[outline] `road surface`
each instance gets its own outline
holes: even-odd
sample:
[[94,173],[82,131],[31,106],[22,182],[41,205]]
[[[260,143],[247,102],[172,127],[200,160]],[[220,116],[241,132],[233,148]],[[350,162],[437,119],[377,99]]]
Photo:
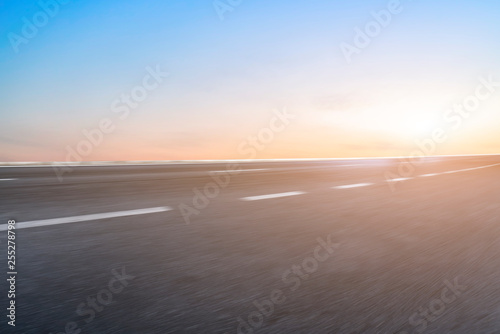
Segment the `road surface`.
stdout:
[[408,167],[396,159],[255,162],[71,167],[62,174],[52,167],[0,167],[0,232],[1,270],[7,279],[7,229],[9,220],[16,220],[15,327],[8,325],[9,285],[5,278],[0,284],[2,307],[1,333],[403,333],[500,333],[500,156],[470,156],[430,158]]

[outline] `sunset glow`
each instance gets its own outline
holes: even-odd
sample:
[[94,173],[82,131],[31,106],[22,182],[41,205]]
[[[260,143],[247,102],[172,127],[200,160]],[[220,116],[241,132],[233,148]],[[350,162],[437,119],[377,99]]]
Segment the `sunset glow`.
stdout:
[[[237,149],[246,138],[267,126],[274,110],[284,108],[298,117],[257,154],[256,158],[316,158],[408,155],[415,147],[415,142],[443,127],[448,139],[437,147],[435,154],[483,154],[500,152],[500,88],[499,49],[493,41],[498,37],[497,2],[466,3],[421,1],[415,2],[400,1],[398,6],[382,2],[348,4],[336,1],[290,2],[245,2],[232,11],[220,11],[209,2],[151,1],[146,5],[134,2],[76,3],[61,6],[57,14],[37,30],[36,37],[21,40],[26,23],[20,18],[32,19],[42,9],[35,3],[23,1],[4,4],[2,29],[5,37],[1,43],[1,110],[0,161],[65,161],[105,118],[113,129],[87,151],[80,147],[82,161],[116,160],[244,159]],[[488,94],[469,115],[448,112],[479,90],[482,95]],[[375,19],[384,13],[393,13],[383,21]],[[345,44],[357,49],[346,55]],[[154,71],[168,74],[157,80]],[[489,87],[477,88],[489,79]]]

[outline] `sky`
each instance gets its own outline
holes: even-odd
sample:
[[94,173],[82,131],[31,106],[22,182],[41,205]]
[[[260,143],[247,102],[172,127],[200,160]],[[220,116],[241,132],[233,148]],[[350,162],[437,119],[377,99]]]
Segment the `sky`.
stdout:
[[[500,153],[500,43],[499,2],[495,0],[475,1],[454,0],[348,1],[322,0],[148,0],[142,1],[4,0],[0,8],[0,161],[98,161],[317,158],[408,156],[417,150],[429,155]],[[278,115],[289,115],[284,119],[277,119]]]

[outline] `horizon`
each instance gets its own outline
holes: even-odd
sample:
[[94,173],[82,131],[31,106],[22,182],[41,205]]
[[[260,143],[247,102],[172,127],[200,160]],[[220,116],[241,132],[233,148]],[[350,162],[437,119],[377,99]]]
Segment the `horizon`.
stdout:
[[[233,162],[246,163],[275,162],[288,162],[303,161],[307,162],[318,161],[335,161],[358,160],[373,160],[396,159],[413,161],[414,165],[420,162],[415,160],[414,162],[412,158],[403,156],[383,156],[377,157],[349,157],[327,158],[293,158],[271,159],[231,159],[209,160],[156,160],[104,161],[84,161],[78,162],[56,161],[33,161],[11,162],[0,161],[0,167],[11,167],[14,165],[24,165],[36,167],[55,166],[80,166],[84,167],[113,165],[121,164],[128,165],[133,164],[140,165],[159,164],[157,165],[172,164],[222,163],[229,163]],[[487,157],[500,156],[500,153],[495,153],[493,154],[471,154],[449,155],[441,155],[423,156],[422,159],[435,158],[469,157]]]

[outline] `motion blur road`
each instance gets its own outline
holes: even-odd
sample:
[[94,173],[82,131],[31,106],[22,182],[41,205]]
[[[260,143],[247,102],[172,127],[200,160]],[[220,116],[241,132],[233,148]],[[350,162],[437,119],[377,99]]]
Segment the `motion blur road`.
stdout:
[[7,325],[8,285],[5,278],[0,283],[1,333],[407,333],[500,333],[500,156],[472,156],[465,157],[428,158],[397,180],[387,182],[386,175],[397,175],[401,162],[395,159],[253,162],[228,166],[224,163],[72,167],[59,181],[52,167],[0,167],[0,268],[7,279],[7,221],[16,219],[16,327]]

